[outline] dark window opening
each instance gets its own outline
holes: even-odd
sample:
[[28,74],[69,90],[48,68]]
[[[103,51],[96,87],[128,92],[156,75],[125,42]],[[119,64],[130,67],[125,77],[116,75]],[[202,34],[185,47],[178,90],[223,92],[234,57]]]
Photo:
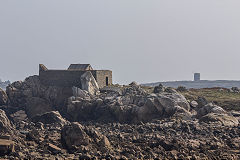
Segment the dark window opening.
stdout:
[[106,78],[106,86],[110,85],[109,84],[109,81],[107,76]]

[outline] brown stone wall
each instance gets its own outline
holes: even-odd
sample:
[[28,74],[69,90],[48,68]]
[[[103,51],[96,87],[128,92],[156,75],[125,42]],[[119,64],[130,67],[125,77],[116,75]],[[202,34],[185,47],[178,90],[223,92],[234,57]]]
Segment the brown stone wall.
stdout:
[[108,77],[108,85],[112,85],[112,71],[108,70],[97,70],[96,73],[96,79],[98,84],[100,88],[104,88],[102,87],[106,86],[106,77]]
[[[85,73],[85,71],[67,70],[48,70],[44,71],[40,70],[39,73],[40,80],[43,85],[51,86],[55,86],[68,87],[76,86],[81,88],[81,81],[80,79],[81,75]],[[91,72],[95,78],[100,88],[106,86],[106,77],[108,77],[109,85],[113,84],[112,83],[112,71],[102,70],[92,70]]]
[[81,81],[80,79],[81,75],[86,71],[76,71],[58,70],[48,70],[46,71],[40,71],[39,74],[41,83],[45,85],[55,86],[70,87],[74,86],[81,87]]

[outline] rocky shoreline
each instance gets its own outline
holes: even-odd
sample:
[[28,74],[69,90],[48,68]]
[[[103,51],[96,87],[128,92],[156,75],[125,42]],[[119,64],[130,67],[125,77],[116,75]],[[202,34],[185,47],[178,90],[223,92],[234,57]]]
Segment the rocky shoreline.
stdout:
[[211,103],[207,102],[205,98],[201,97],[193,101],[188,101],[182,94],[171,88],[165,88],[160,85],[155,88],[153,93],[149,93],[139,85],[133,83],[128,86],[121,86],[103,89],[93,94],[87,91],[76,88],[68,88],[43,86],[40,82],[38,76],[32,76],[22,82],[18,81],[11,84],[7,87],[6,92],[1,89],[0,96],[0,157],[3,159],[114,159],[240,159],[240,148],[240,127],[239,122],[240,116],[240,112],[234,111],[226,111],[221,107]]

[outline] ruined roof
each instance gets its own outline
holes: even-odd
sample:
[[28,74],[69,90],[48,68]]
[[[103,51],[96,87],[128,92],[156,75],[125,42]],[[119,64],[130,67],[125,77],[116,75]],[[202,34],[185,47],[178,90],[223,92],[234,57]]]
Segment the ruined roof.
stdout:
[[90,64],[71,64],[68,69],[69,70],[93,70],[93,69]]

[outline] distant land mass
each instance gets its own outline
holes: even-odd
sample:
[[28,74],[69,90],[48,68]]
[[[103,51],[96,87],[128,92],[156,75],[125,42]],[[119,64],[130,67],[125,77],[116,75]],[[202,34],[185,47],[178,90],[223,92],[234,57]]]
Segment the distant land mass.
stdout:
[[0,88],[1,88],[5,90],[6,88],[10,83],[10,81],[9,80],[4,82],[0,79]]
[[169,81],[163,82],[149,83],[143,84],[141,85],[148,86],[154,86],[152,87],[159,85],[161,83],[163,86],[168,87],[176,88],[180,86],[183,86],[189,89],[192,88],[196,89],[205,88],[215,88],[213,87],[228,88],[236,87],[240,88],[240,81],[232,80],[201,80],[199,81]]

